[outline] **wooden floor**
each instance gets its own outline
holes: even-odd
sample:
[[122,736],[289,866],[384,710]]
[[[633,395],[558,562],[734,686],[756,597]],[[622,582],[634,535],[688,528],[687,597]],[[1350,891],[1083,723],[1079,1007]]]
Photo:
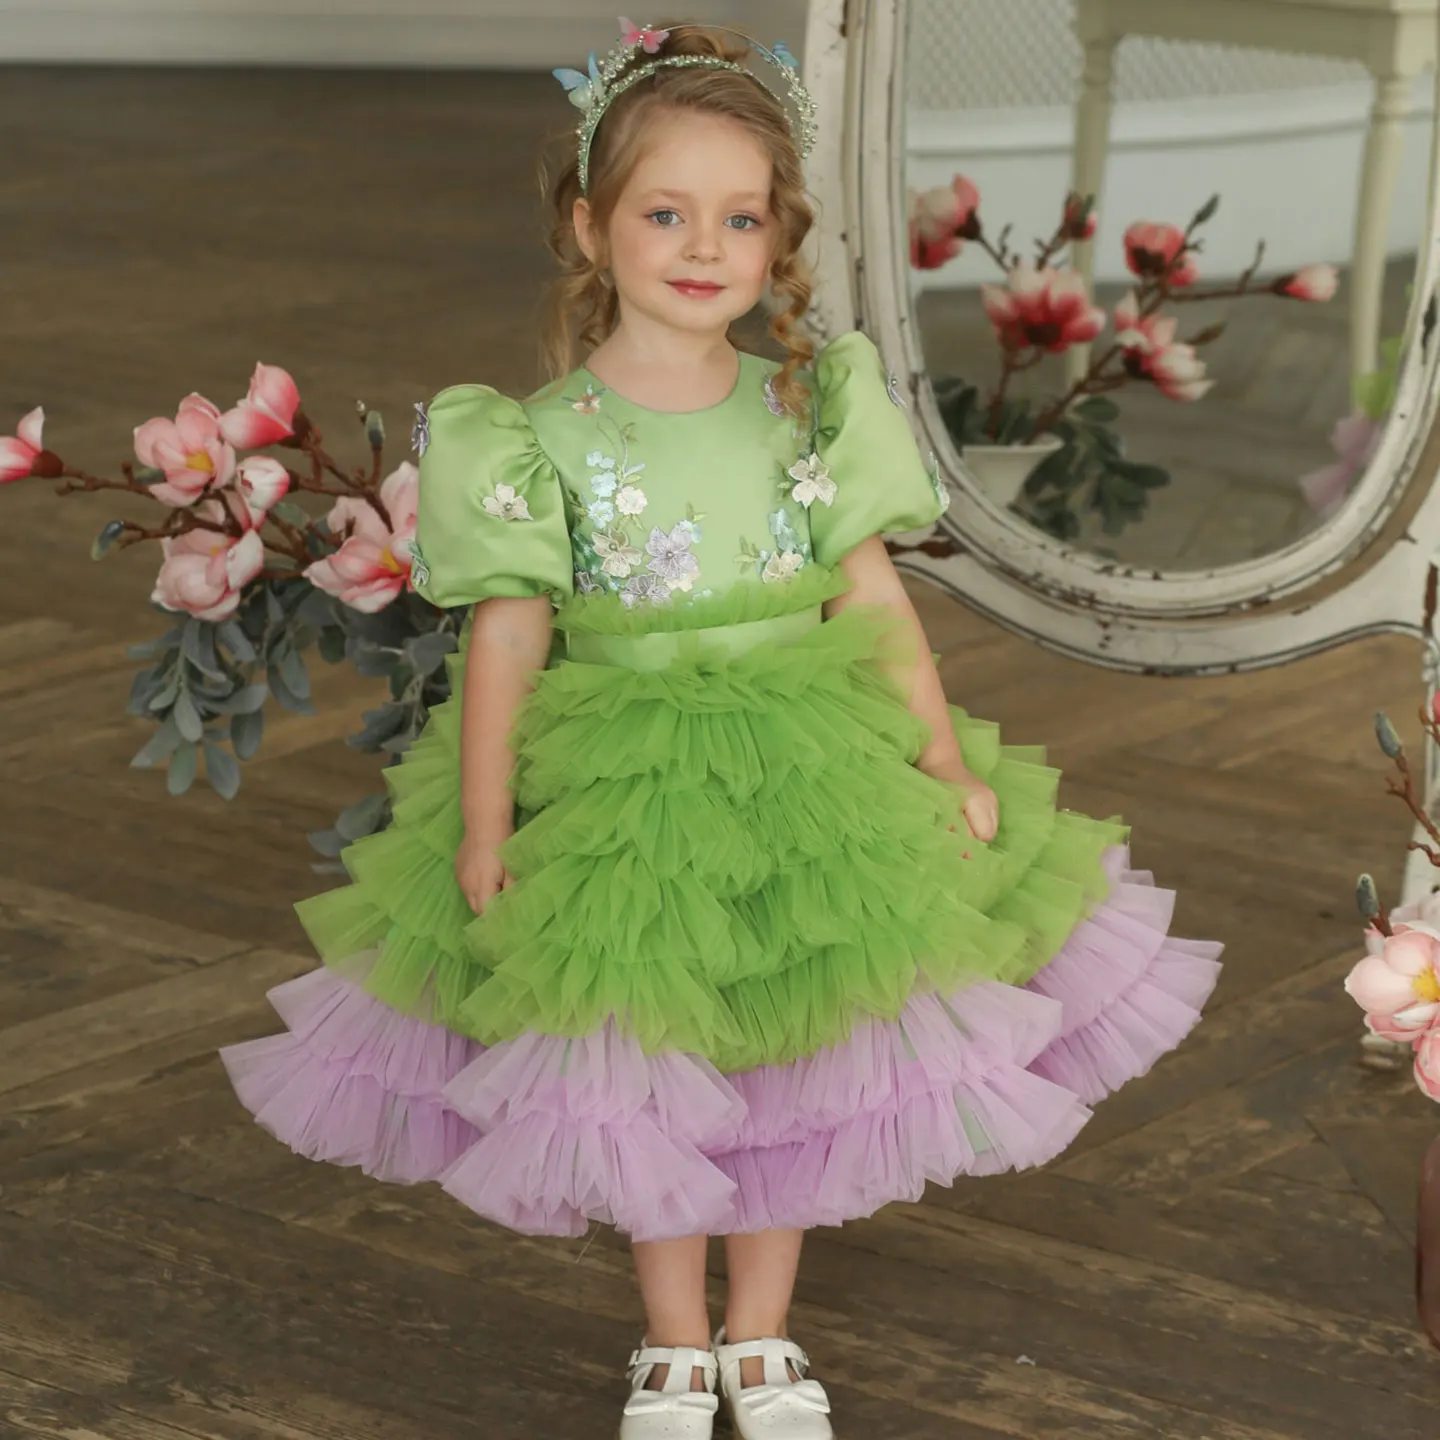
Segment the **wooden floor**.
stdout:
[[[114,506],[24,482],[0,493],[0,1437],[123,1440],[540,1440],[609,1440],[640,1315],[623,1245],[607,1232],[590,1245],[517,1239],[477,1220],[433,1186],[406,1190],[295,1157],[253,1125],[230,1093],[216,1047],[277,1029],[264,989],[313,965],[290,904],[331,882],[312,876],[305,835],[376,784],[373,762],[342,744],[374,691],[344,669],[316,669],[317,716],[275,719],[237,800],[166,797],[161,776],[126,768],[146,731],[122,713],[133,667],[122,647],[161,628],[146,602],[156,557],[135,551],[92,564],[87,546]],[[920,596],[952,698],[1002,722],[1014,741],[1049,741],[1071,806],[1133,821],[1137,861],[1179,887],[1178,930],[1226,940],[1228,966],[1209,1017],[1183,1049],[1104,1106],[1068,1155],[1039,1174],[967,1184],[809,1241],[793,1321],[834,1398],[840,1440],[1341,1440],[1434,1436],[1440,1367],[1412,1322],[1410,1242],[1416,1161],[1440,1118],[1407,1081],[1356,1067],[1357,1012],[1339,987],[1354,950],[1353,876],[1373,868],[1393,894],[1406,827],[1369,734],[1381,705],[1402,721],[1417,699],[1417,653],[1403,640],[1368,643],[1285,669],[1213,681],[1161,681],[1108,674],[1035,651],[929,591]],[[529,190],[530,138],[539,120],[567,121],[552,81],[527,76],[9,71],[0,90],[4,259],[0,266],[0,429],[43,402],[53,449],[114,472],[133,426],[197,389],[228,406],[259,358],[294,370],[310,411],[340,437],[357,396],[386,410],[398,435],[410,402],[458,379],[529,382],[531,305],[544,273]]]

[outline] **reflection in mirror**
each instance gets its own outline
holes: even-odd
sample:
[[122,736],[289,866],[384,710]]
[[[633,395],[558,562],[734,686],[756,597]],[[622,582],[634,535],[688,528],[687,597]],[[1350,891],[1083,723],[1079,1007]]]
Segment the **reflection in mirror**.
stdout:
[[[908,14],[906,165],[912,302],[918,337],[944,422],[964,465],[948,467],[1047,533],[1130,566],[1190,572],[1255,559],[1296,541],[1343,505],[1364,471],[1386,420],[1429,203],[1435,15],[1399,73],[1377,79],[1345,52],[1364,31],[1363,17],[1417,10],[1417,0],[1324,0],[1302,8],[1290,0],[1042,0],[912,0]],[[1330,28],[1314,21],[1321,10],[1355,23]]]

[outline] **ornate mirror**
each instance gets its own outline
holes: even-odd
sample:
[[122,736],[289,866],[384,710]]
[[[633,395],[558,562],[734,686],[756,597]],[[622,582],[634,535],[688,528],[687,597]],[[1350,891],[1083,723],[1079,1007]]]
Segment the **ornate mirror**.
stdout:
[[[1427,451],[1437,400],[1436,44],[1437,0],[949,0],[811,0],[805,70],[823,119],[810,177],[825,215],[817,322],[824,331],[863,326],[887,357],[954,503],[931,536],[904,537],[896,562],[1040,645],[1112,667],[1156,673],[1204,673],[1272,665],[1382,630],[1410,632],[1429,640],[1428,683],[1435,673],[1433,562],[1440,539],[1440,492]],[[1432,882],[1422,857],[1406,887]]]

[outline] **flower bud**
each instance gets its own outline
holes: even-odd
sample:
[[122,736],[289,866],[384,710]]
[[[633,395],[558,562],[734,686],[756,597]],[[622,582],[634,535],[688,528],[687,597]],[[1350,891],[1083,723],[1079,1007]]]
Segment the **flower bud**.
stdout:
[[372,450],[378,450],[383,447],[385,440],[385,430],[382,416],[380,412],[375,410],[369,410],[364,417],[364,424],[367,440]]
[[112,520],[105,525],[92,542],[90,553],[92,560],[97,560],[103,557],[125,530],[124,522],[117,520]]
[[1403,754],[1403,746],[1391,722],[1383,711],[1376,711],[1374,719],[1374,726],[1376,738],[1381,749],[1388,758],[1397,759]]
[[1365,872],[1357,880],[1355,894],[1357,906],[1362,918],[1369,922],[1379,915],[1380,909],[1378,894],[1373,877]]

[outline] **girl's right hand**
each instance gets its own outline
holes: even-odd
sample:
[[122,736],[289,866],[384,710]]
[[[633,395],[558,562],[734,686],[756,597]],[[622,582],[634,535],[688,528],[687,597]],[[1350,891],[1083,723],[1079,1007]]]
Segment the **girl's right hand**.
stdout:
[[467,831],[455,856],[454,874],[463,895],[476,915],[482,915],[491,898],[514,883],[497,854],[502,840]]

